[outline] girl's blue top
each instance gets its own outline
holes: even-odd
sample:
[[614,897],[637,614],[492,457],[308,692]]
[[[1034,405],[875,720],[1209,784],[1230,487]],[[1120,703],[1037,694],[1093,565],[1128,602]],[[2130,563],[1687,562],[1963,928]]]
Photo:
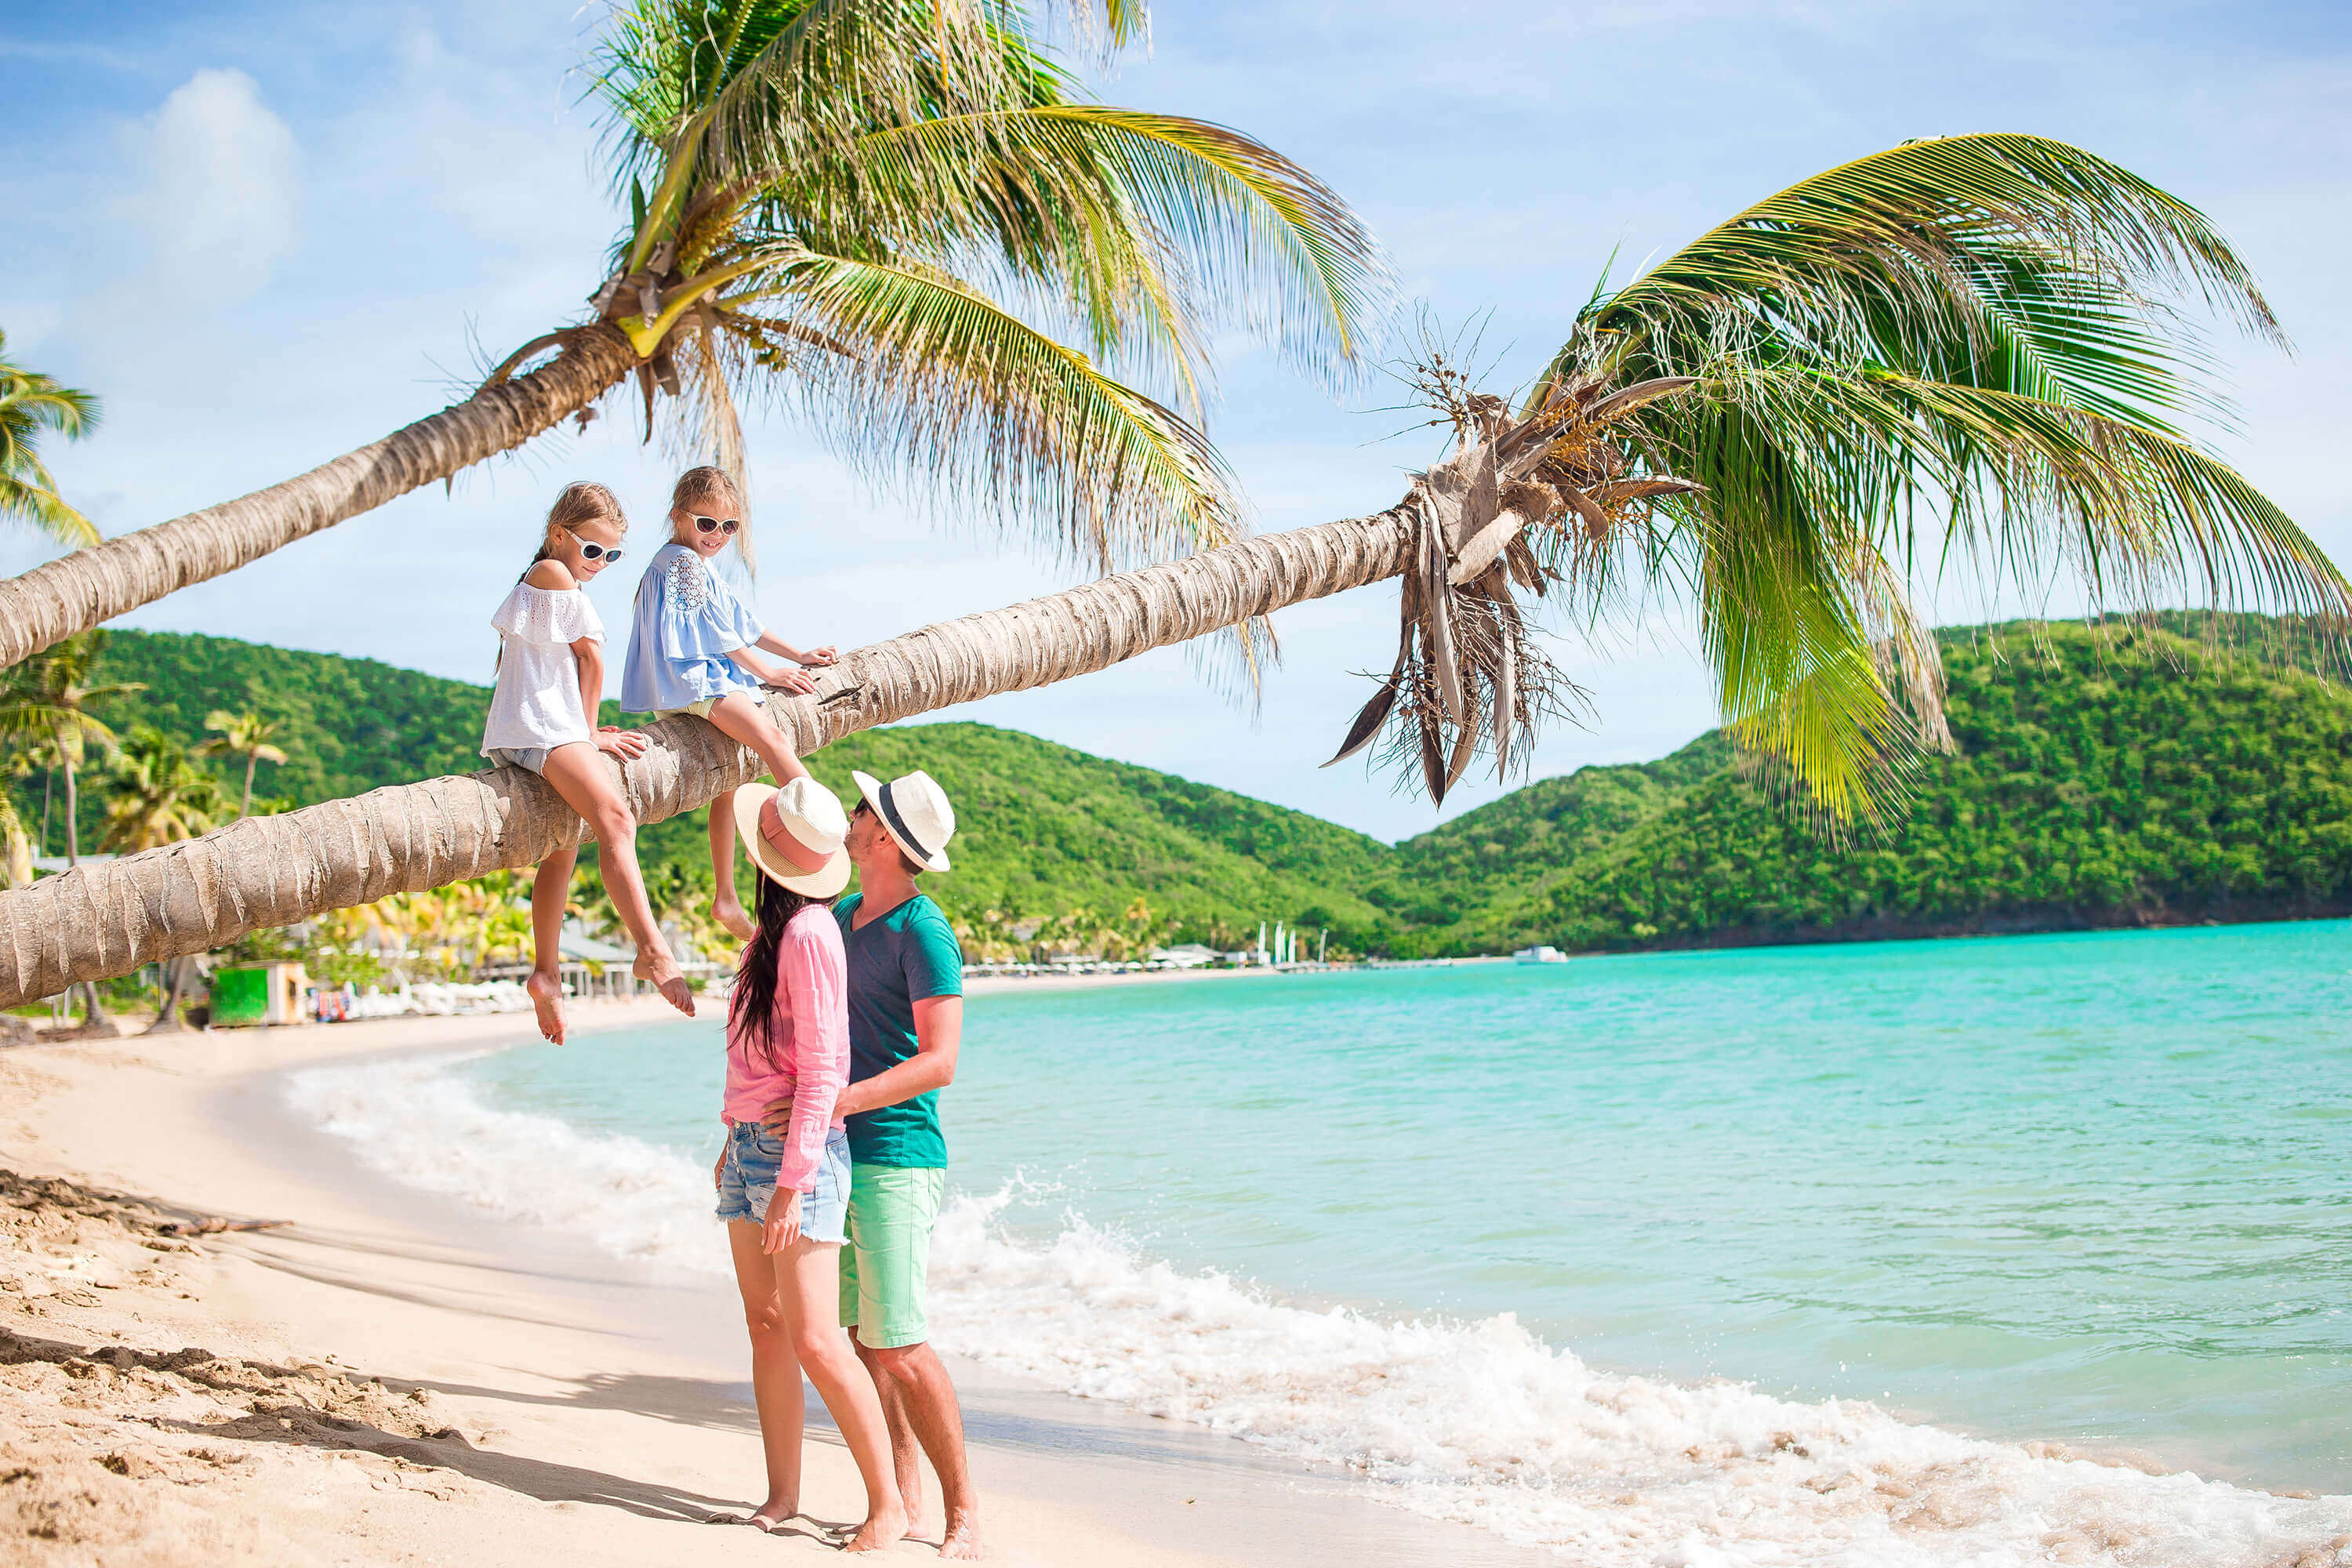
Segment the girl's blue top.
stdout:
[[642,578],[635,596],[632,636],[623,671],[621,703],[630,712],[666,712],[736,691],[760,691],[761,682],[726,656],[731,651],[752,647],[765,632],[764,626],[725,581],[689,546],[674,541],[656,552]]

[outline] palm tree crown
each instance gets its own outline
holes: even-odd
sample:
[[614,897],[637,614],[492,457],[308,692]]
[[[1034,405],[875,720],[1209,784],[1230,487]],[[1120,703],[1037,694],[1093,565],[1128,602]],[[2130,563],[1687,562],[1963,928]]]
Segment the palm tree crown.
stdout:
[[1834,826],[1898,808],[1901,779],[1922,748],[1948,748],[1937,648],[1909,598],[1915,563],[1937,562],[2040,595],[2068,570],[2098,605],[2149,608],[2184,596],[2225,607],[2352,614],[2352,588],[2317,545],[2252,485],[2184,433],[2184,422],[2227,422],[2228,402],[2199,374],[2208,356],[2183,305],[2202,303],[2264,341],[2284,340],[2245,264],[2200,212],[2109,161],[2047,138],[1994,133],[1914,142],[1830,170],[1741,211],[1616,291],[1599,290],[1515,413],[1439,364],[1424,386],[1460,432],[1457,455],[1420,480],[1412,504],[1423,523],[1423,568],[1409,571],[1399,664],[1349,735],[1343,755],[1381,733],[1437,797],[1481,750],[1502,766],[1524,755],[1528,722],[1578,700],[1526,636],[1512,590],[1560,588],[1576,621],[1666,595],[1692,606],[1727,723]]
[[110,757],[119,748],[113,731],[90,710],[96,704],[145,689],[141,683],[103,682],[93,679],[105,633],[89,631],[60,642],[32,659],[0,675],[0,742],[41,748],[64,773],[66,786],[65,810],[68,861],[79,860],[77,776],[93,745]]
[[[693,445],[739,468],[738,395],[750,389],[814,406],[841,450],[1049,531],[1048,542],[1092,568],[1215,545],[1235,535],[1241,514],[1223,464],[1198,429],[1213,332],[1235,326],[1272,338],[1301,368],[1327,372],[1355,362],[1381,326],[1389,298],[1386,262],[1360,222],[1314,176],[1244,135],[1213,124],[1088,102],[1014,6],[957,3],[848,5],[816,0],[640,0],[615,16],[595,69],[631,217],[593,307],[629,337],[649,421],[657,392],[684,393]],[[1114,42],[1139,27],[1139,6],[1114,4],[1087,14]],[[1128,386],[1118,375],[1148,378],[1162,396]]]
[[108,785],[108,811],[101,847],[128,854],[189,838],[210,830],[226,813],[226,799],[216,779],[192,761],[181,747],[152,727],[142,725],[134,730],[115,760]]
[[39,440],[46,431],[74,440],[90,432],[99,421],[99,404],[91,395],[61,385],[51,377],[20,368],[5,358],[5,333],[0,331],[0,519],[16,518],[65,545],[82,546],[97,542],[99,533],[84,516],[64,501],[38,454]]
[[250,815],[256,767],[258,763],[284,763],[288,754],[271,742],[283,727],[283,722],[252,710],[237,712],[215,709],[206,715],[206,729],[216,733],[193,748],[193,755],[203,757],[226,754],[242,757],[246,761],[243,791],[237,816]]

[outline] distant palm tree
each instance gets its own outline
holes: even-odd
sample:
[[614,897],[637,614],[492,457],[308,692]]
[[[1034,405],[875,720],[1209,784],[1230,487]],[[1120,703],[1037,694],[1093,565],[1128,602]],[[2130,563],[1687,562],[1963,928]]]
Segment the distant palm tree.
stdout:
[[142,725],[135,729],[114,758],[107,787],[108,805],[102,848],[128,854],[196,837],[227,816],[226,795],[214,775],[194,763],[186,750],[152,727]]
[[286,752],[270,742],[284,726],[283,720],[268,718],[256,711],[233,712],[215,709],[206,716],[206,729],[220,732],[195,746],[194,754],[200,757],[227,754],[245,758],[244,786],[237,816],[250,816],[256,765],[262,761],[282,765],[288,759]]
[[[740,468],[737,405],[749,395],[806,410],[834,446],[876,470],[984,508],[1080,561],[1097,563],[1216,546],[1235,536],[1241,518],[1223,464],[1195,426],[1214,336],[1250,331],[1310,370],[1354,362],[1387,316],[1387,265],[1360,221],[1328,187],[1267,147],[1221,125],[1089,102],[1020,7],[961,0],[633,0],[613,10],[589,78],[605,110],[612,185],[630,212],[583,319],[509,353],[467,400],[317,469],[234,501],[111,540],[0,584],[0,665],[522,444],[634,377],[650,436],[657,401],[668,398],[696,457]],[[1066,9],[1109,49],[1143,36],[1140,0],[1080,0]]]
[[97,543],[100,536],[92,524],[61,498],[37,451],[44,431],[74,440],[90,432],[99,421],[99,403],[91,395],[64,386],[47,375],[26,371],[7,360],[5,332],[0,331],[0,518],[21,521],[60,542],[80,548]]
[[92,682],[105,633],[90,632],[77,635],[44,651],[39,657],[0,675],[0,742],[41,747],[63,773],[65,784],[64,812],[68,865],[79,864],[77,779],[90,746],[110,756],[119,749],[113,731],[89,710],[97,703],[144,690],[142,683]]
[[30,839],[24,827],[11,791],[0,790],[0,886],[14,887],[28,885],[34,877]]

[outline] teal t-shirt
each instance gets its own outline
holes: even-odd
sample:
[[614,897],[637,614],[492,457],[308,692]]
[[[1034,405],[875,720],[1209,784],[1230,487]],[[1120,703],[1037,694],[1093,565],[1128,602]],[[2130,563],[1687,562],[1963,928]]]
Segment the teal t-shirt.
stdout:
[[[835,908],[845,950],[852,1082],[866,1079],[914,1057],[919,1049],[912,1003],[922,999],[961,994],[961,954],[950,923],[937,904],[920,893],[860,928],[853,923],[864,894],[843,899]],[[902,1102],[847,1118],[847,1136],[853,1162],[899,1167],[945,1168],[948,1160],[932,1090]]]

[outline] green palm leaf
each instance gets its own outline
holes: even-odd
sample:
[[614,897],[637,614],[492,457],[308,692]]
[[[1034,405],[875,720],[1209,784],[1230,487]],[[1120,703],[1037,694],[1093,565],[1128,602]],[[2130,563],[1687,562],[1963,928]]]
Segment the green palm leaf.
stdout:
[[1165,406],[1112,379],[1081,354],[950,276],[912,265],[807,253],[789,269],[790,300],[799,319],[852,351],[804,370],[805,384],[836,416],[825,423],[848,457],[891,460],[931,473],[950,498],[1005,518],[1036,516],[1050,520],[1060,549],[1074,561],[1105,571],[1132,560],[1213,548],[1245,531],[1228,471],[1206,438]]
[[96,527],[62,499],[37,450],[45,432],[77,440],[96,427],[99,417],[99,402],[89,394],[63,386],[50,377],[22,369],[6,359],[5,333],[0,333],[0,519],[16,518],[61,543],[77,548],[99,542]]
[[2183,593],[2227,605],[2347,614],[2352,590],[2314,542],[2252,485],[2182,433],[2188,425],[2227,425],[2231,409],[2210,384],[2210,353],[2182,308],[2201,305],[2261,339],[2284,341],[2245,263],[2197,210],[2110,162],[2043,137],[1984,134],[1912,142],[1828,171],[1749,207],[1615,292],[1597,292],[1546,378],[1698,376],[1701,395],[1644,405],[1622,427],[1622,459],[1633,471],[1666,467],[1706,486],[1702,493],[1664,499],[1640,547],[1672,561],[1692,592],[1727,716],[1748,746],[1783,763],[1833,823],[1874,814],[1917,745],[1942,743],[1936,680],[1903,590],[1913,563],[1932,561],[2041,589],[2056,565],[2071,566],[2100,602],[2147,606]]

